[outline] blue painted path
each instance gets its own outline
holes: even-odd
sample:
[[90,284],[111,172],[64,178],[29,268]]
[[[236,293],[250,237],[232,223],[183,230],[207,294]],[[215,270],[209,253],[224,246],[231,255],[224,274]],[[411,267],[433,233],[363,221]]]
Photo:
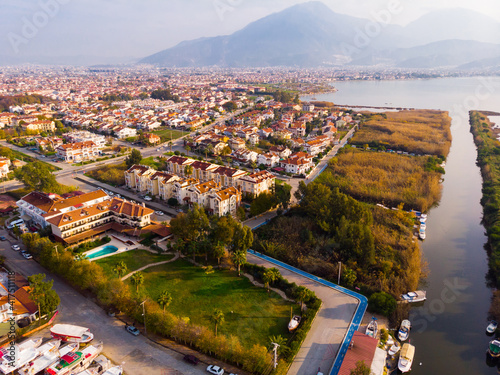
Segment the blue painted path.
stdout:
[[360,294],[318,277],[301,270],[275,259],[249,249],[248,252],[257,257],[284,268],[290,271],[317,282],[321,284],[353,297],[359,301],[356,311],[352,319],[348,330],[344,338],[329,375],[337,375],[339,371],[354,333],[359,327],[367,307],[368,302],[366,297]]

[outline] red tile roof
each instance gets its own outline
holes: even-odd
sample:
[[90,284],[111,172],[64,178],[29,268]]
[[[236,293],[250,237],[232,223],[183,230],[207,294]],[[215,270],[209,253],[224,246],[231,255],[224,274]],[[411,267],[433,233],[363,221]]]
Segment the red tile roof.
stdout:
[[353,343],[352,347],[348,349],[338,374],[341,375],[350,375],[352,370],[356,369],[356,363],[359,361],[364,361],[367,367],[371,367],[372,362],[374,357],[378,342],[379,341],[362,333],[355,330],[351,343]]

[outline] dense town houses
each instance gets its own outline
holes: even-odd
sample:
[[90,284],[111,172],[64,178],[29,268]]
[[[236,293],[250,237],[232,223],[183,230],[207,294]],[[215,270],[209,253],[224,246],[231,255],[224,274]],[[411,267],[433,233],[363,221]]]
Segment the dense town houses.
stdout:
[[297,153],[290,155],[290,157],[284,160],[280,161],[281,168],[284,168],[287,173],[298,174],[303,174],[307,173],[310,169],[314,167],[314,163],[312,159],[312,156],[306,153],[302,152],[297,152]]
[[21,217],[24,221],[42,228],[50,227],[53,235],[57,241],[69,244],[77,243],[110,230],[125,233],[132,235],[139,229],[147,228],[151,223],[151,216],[154,211],[141,205],[108,196],[104,191],[98,190],[89,193],[66,198],[53,194],[47,194],[39,192],[33,192],[20,199],[17,203]]
[[159,172],[148,166],[134,165],[125,172],[125,178],[126,186],[136,191],[153,195],[167,201],[174,197],[179,203],[191,205],[196,203],[204,207],[210,212],[216,214],[221,212],[233,214],[240,203],[242,194],[247,194],[254,197],[264,192],[274,192],[275,178],[271,173],[264,171],[250,174],[245,171],[178,156],[173,156],[166,160],[168,172]]

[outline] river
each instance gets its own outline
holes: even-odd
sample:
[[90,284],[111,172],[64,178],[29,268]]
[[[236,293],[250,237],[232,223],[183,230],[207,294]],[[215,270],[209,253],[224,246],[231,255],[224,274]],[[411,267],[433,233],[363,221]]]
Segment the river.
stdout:
[[[453,78],[405,81],[355,81],[334,83],[339,92],[314,96],[319,101],[329,101],[345,105],[383,106],[448,110],[452,119],[452,146],[446,163],[442,198],[438,207],[431,209],[427,222],[426,239],[422,244],[422,251],[428,264],[429,274],[421,288],[427,290],[427,300],[423,306],[412,308],[410,316],[413,326],[410,336],[411,343],[417,347],[411,374],[443,374],[464,375],[497,373],[497,367],[489,367],[486,361],[486,349],[491,338],[485,334],[492,292],[485,281],[488,268],[484,246],[486,242],[485,230],[481,223],[482,209],[480,204],[482,181],[479,168],[475,164],[477,153],[468,125],[468,109],[480,109],[500,112],[500,78],[480,78]],[[301,100],[311,100],[310,96]]]

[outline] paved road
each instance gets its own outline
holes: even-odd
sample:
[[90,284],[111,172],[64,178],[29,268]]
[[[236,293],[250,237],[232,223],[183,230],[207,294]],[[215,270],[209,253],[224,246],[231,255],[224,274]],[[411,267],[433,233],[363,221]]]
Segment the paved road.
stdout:
[[275,267],[279,269],[284,278],[291,282],[304,286],[315,292],[318,297],[324,302],[300,350],[288,372],[289,375],[314,375],[319,367],[323,373],[328,373],[334,362],[345,335],[349,327],[358,305],[358,300],[345,294],[307,278],[248,253],[247,260],[251,263],[270,268]]

